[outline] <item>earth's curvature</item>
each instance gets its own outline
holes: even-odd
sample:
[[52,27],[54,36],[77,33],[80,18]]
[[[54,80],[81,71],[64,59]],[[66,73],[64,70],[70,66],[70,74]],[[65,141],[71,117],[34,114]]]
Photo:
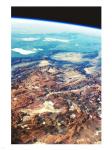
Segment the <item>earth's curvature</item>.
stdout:
[[12,143],[60,143],[73,144],[100,143],[101,139],[100,112],[101,114],[101,85],[100,81],[101,75],[101,30],[95,28],[76,25],[56,22],[48,21],[26,19],[12,18],[12,44],[11,48],[12,56]]

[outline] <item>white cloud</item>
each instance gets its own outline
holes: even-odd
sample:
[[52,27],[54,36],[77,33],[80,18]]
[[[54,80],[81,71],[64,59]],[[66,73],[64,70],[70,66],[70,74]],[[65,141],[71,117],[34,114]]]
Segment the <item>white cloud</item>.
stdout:
[[34,38],[28,37],[30,38],[21,38],[22,41],[35,41],[40,39],[38,38]]
[[41,48],[36,49],[39,51],[40,51],[44,50]]
[[70,41],[65,39],[52,38],[45,38],[44,41],[52,42],[56,42],[54,41],[58,42],[62,42],[66,43]]
[[35,53],[37,49],[35,49],[35,48],[31,50],[27,50],[20,48],[15,48],[11,50],[18,53],[19,53],[23,55],[27,55]]

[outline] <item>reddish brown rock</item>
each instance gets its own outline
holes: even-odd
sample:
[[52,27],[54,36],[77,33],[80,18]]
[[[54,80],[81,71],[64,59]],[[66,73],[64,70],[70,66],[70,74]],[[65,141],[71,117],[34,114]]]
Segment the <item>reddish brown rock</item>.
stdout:
[[[36,70],[28,75],[27,77],[15,86],[12,86],[12,143],[22,143],[20,144],[32,143],[63,144],[61,143],[68,144],[89,144],[100,143],[101,139],[101,119],[100,115],[101,107],[101,87],[100,83],[95,80],[97,76],[88,79],[84,77],[79,80],[67,82],[66,81],[60,82],[58,77],[58,69],[56,69],[56,73],[57,74],[41,70],[42,68]],[[47,70],[47,66],[45,69]]]

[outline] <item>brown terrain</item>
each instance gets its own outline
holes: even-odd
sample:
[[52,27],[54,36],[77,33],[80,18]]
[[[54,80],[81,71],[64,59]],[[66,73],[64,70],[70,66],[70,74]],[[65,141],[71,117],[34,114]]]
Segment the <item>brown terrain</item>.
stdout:
[[[44,66],[40,65],[40,67],[38,67],[31,72],[23,79],[18,81],[12,85],[12,144],[26,144],[30,143],[35,144],[41,143],[50,144],[97,144],[101,142],[101,94],[100,75],[97,73],[91,76],[92,77],[87,77],[79,72],[73,69],[67,70],[66,68],[65,70],[53,67]],[[22,70],[25,70],[24,66]]]

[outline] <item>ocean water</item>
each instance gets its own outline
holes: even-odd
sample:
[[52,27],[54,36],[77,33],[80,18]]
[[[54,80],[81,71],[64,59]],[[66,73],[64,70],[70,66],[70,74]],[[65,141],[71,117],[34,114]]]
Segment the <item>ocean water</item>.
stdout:
[[12,19],[12,35],[11,47],[12,65],[18,64],[21,63],[27,63],[35,61],[39,61],[45,59],[49,60],[52,64],[54,64],[58,66],[66,64],[70,64],[76,66],[82,67],[83,68],[89,66],[101,66],[101,39],[100,30],[98,29],[91,28],[80,26],[71,25],[59,23],[42,21],[37,20],[37,21],[30,20]]

